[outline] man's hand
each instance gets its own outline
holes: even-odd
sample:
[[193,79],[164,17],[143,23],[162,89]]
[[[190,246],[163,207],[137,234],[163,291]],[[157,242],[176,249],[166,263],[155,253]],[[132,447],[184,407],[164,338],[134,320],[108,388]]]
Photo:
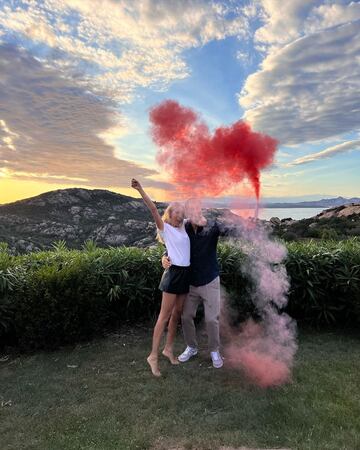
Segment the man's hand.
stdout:
[[166,256],[163,256],[161,262],[162,260],[162,265],[164,269],[169,269],[172,263],[171,264],[171,260],[170,257]]

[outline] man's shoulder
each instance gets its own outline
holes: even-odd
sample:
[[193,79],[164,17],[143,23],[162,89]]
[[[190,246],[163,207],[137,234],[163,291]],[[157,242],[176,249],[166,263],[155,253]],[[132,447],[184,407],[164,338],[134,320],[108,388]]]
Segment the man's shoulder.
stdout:
[[216,219],[208,219],[207,224],[205,228],[210,231],[214,231],[218,229],[219,227],[218,223]]
[[[219,226],[216,220],[212,219],[208,219],[206,226],[200,227],[201,233],[202,234],[200,235],[217,233],[219,230]],[[191,222],[189,221],[188,220],[185,224],[185,229],[188,233],[193,231]]]

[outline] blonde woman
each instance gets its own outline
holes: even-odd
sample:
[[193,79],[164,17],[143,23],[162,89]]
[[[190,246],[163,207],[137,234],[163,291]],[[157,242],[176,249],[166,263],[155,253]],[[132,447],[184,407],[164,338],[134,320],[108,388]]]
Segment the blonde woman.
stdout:
[[184,301],[189,290],[190,280],[190,241],[187,233],[184,227],[184,207],[179,203],[173,203],[168,206],[165,211],[163,217],[161,217],[155,205],[137,180],[132,179],[131,186],[139,192],[150,211],[155,221],[158,230],[158,234],[165,245],[172,264],[170,268],[164,271],[159,287],[162,292],[162,298],[161,309],[153,333],[152,349],[150,354],[147,359],[154,376],[161,376],[159,368],[158,358],[160,343],[163,333],[168,322],[168,332],[165,346],[162,354],[168,358],[172,364],[178,364],[178,360],[173,353],[173,345],[179,320],[182,312]]

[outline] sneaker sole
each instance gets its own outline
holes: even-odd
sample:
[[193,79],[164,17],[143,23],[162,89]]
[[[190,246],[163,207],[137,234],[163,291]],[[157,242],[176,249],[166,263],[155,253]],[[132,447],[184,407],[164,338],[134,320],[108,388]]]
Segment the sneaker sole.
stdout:
[[180,359],[180,357],[178,357],[178,360],[183,363],[188,361],[193,357],[197,355],[197,352],[193,354],[186,359]]
[[217,369],[224,367],[223,366],[223,364],[219,365],[214,365],[213,363],[213,367]]

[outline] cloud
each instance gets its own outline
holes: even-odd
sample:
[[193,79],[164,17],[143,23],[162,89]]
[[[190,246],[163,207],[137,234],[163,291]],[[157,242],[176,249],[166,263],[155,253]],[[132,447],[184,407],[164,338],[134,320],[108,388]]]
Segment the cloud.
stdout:
[[269,53],[265,58],[259,71],[249,76],[239,97],[240,104],[246,110],[245,117],[255,129],[276,137],[283,144],[294,144],[315,141],[358,129],[360,121],[360,91],[359,87],[360,73],[359,55],[360,45],[360,21],[355,21],[302,37]]
[[45,48],[40,49],[37,56],[52,67],[62,71],[65,76],[74,76],[95,93],[103,95],[124,103],[130,102],[139,88],[165,89],[172,81],[182,79],[188,76],[190,71],[183,57],[184,50],[203,45],[213,40],[223,39],[229,36],[245,36],[248,30],[247,20],[238,8],[225,7],[218,3],[201,0],[143,0],[139,1],[125,0],[121,2],[109,0],[22,0],[21,7],[16,2],[0,7],[0,32],[3,32],[5,42],[10,42],[15,37],[23,40],[22,45],[30,47],[35,53],[37,48],[35,44],[42,44]]
[[360,140],[354,140],[335,145],[328,148],[319,152],[311,154],[298,158],[291,162],[285,165],[287,167],[301,165],[313,162],[314,161],[320,160],[331,157],[338,154],[346,153],[352,150],[360,149]]
[[310,14],[305,23],[305,31],[308,33],[328,28],[348,22],[352,22],[360,19],[360,3],[351,1],[347,4],[338,3],[326,4],[321,5],[313,9]]
[[141,166],[132,162],[115,158],[114,148],[111,144],[113,129],[119,130],[119,116],[114,109],[113,101],[99,99],[74,82],[68,80],[31,56],[28,52],[9,45],[0,45],[0,169],[2,173],[13,178],[37,180],[58,183],[75,183],[95,187],[107,187],[111,186],[128,187],[130,178],[137,177],[143,180],[145,186],[164,188],[172,188],[169,184],[150,179],[149,177],[156,175],[156,171]]
[[11,150],[15,150],[14,142],[18,135],[10,130],[4,120],[0,119],[0,145],[1,147],[5,147]]
[[360,19],[360,3],[349,0],[334,0],[321,4],[321,0],[292,0],[288,2],[281,0],[258,0],[254,5],[256,12],[255,17],[263,23],[255,32],[254,39],[256,45],[267,53],[291,42],[300,37],[314,33],[331,27]]
[[263,25],[258,28],[254,36],[254,40],[257,44],[259,48],[266,49],[266,46],[278,46],[286,44],[297,38],[302,34],[304,21],[310,12],[312,8],[316,6],[318,2],[315,0],[293,0],[286,2],[282,0],[262,0],[256,2],[258,10],[257,15],[258,19],[262,20]]

